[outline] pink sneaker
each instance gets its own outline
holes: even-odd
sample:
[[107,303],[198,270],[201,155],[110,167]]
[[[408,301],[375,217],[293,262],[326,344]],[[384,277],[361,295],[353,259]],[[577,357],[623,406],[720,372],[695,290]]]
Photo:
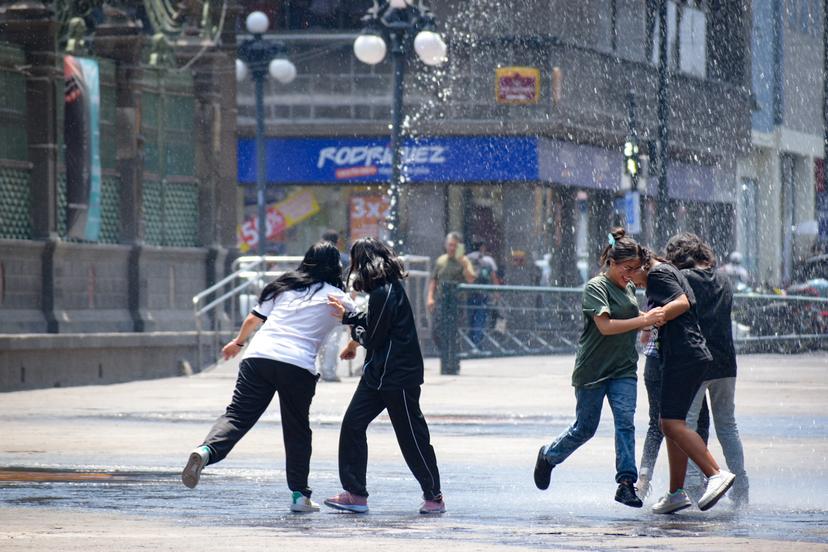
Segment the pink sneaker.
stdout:
[[325,505],[335,509],[358,513],[368,513],[367,497],[355,495],[347,491],[344,491],[339,494],[323,501]]
[[434,514],[441,514],[446,512],[445,502],[441,497],[439,501],[433,500],[425,500],[420,507],[419,512],[421,514],[427,515]]

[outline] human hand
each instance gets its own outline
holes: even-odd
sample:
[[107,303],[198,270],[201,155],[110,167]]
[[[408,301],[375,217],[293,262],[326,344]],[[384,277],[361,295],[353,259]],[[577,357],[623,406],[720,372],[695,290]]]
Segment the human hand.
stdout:
[[433,297],[429,297],[427,301],[427,308],[429,312],[429,313],[433,313],[435,309],[436,305],[436,301]]
[[222,354],[225,361],[236,356],[241,351],[243,347],[235,339],[225,345],[222,349]]
[[647,321],[648,325],[659,327],[666,323],[665,312],[662,307],[656,307],[647,312],[644,316]]
[[327,299],[327,303],[332,309],[331,315],[339,320],[343,320],[346,310],[344,304],[336,297],[332,295],[328,295]]
[[356,355],[356,351],[358,347],[358,343],[355,341],[350,341],[346,346],[341,352],[339,358],[343,360],[350,360],[354,359]]

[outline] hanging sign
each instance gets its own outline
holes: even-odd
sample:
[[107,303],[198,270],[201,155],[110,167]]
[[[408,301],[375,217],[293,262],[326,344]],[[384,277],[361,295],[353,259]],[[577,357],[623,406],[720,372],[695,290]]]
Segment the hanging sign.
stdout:
[[[312,192],[306,190],[293,193],[284,200],[268,207],[266,214],[266,236],[268,240],[273,239],[284,231],[319,213],[320,209],[318,202]],[[250,217],[238,229],[238,240],[240,252],[244,253],[258,246],[258,217]]]
[[527,67],[503,67],[496,70],[496,101],[500,104],[533,104],[538,103],[540,94],[540,73],[538,69]]
[[387,220],[390,214],[390,200],[388,194],[375,194],[371,195],[354,195],[350,197],[349,215],[350,242],[366,237],[372,237],[376,239],[385,239],[387,232]]

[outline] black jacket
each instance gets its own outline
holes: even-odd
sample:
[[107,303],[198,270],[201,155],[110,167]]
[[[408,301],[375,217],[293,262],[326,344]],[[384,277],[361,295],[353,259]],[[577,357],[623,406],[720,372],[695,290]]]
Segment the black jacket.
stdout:
[[398,389],[415,387],[423,384],[423,360],[419,344],[413,313],[405,290],[399,281],[393,281],[370,292],[367,313],[345,314],[343,324],[352,326],[351,332],[352,338],[366,348],[366,359],[363,371],[363,381],[370,387],[376,389]]

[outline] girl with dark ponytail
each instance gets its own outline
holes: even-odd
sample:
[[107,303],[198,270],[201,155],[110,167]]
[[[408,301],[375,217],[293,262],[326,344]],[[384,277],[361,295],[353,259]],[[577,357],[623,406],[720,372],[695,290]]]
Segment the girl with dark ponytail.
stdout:
[[312,433],[309,424],[309,410],[318,378],[315,359],[323,341],[337,325],[327,298],[336,297],[347,311],[353,311],[353,303],[345,293],[339,252],[332,243],[321,241],[309,248],[297,269],[283,274],[264,288],[259,298],[259,303],[246,318],[237,336],[223,347],[224,360],[234,357],[244,348],[247,338],[255,333],[239,366],[239,372],[231,403],[215,423],[202,445],[193,450],[182,473],[182,482],[192,489],[198,484],[202,468],[223,459],[263,414],[275,394],[279,395],[286,460],[287,483],[292,493],[290,509],[295,512],[317,511],[320,507],[312,501],[308,480]]
[[582,299],[583,322],[572,380],[576,398],[576,418],[572,425],[551,443],[540,448],[536,461],[534,476],[536,485],[541,491],[549,487],[552,469],[593,436],[599,424],[603,402],[606,397],[612,410],[615,424],[616,470],[615,482],[619,484],[614,499],[625,505],[639,508],[643,505],[634,486],[636,479],[634,416],[637,393],[637,371],[638,355],[635,342],[638,330],[663,323],[662,309],[653,309],[646,313],[639,312],[632,276],[650,259],[650,253],[627,235],[623,229],[618,228],[607,234],[608,243],[601,255],[602,272],[586,284]]

